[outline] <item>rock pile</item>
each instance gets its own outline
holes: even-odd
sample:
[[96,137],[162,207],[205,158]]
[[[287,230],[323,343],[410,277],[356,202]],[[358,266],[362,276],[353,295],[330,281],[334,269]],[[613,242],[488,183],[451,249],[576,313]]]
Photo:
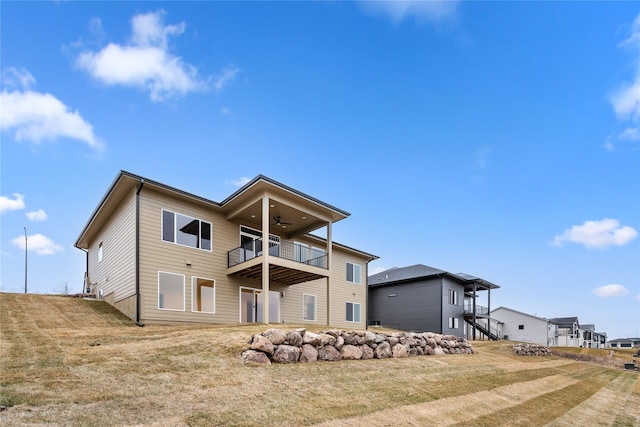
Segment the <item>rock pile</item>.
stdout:
[[535,344],[525,343],[520,343],[512,346],[512,353],[517,355],[536,356],[550,356],[552,355],[549,347]]
[[270,329],[261,334],[253,335],[249,341],[250,347],[241,354],[243,361],[258,363],[311,363],[319,360],[326,361],[378,359],[426,355],[453,354],[474,354],[472,346],[466,339],[454,336],[431,333],[396,333],[386,334],[367,331],[343,331],[334,329],[319,333],[315,333],[302,329],[287,331],[276,329]]

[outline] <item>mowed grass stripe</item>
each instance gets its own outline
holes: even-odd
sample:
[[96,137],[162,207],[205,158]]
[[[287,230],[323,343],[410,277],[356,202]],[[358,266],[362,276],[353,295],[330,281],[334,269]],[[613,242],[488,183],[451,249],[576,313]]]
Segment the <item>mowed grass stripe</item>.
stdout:
[[562,375],[554,375],[529,381],[525,381],[507,385],[488,390],[416,404],[403,406],[385,410],[364,416],[347,419],[329,421],[318,426],[353,426],[428,425],[449,426],[466,421],[473,425],[477,425],[476,420],[486,416],[491,417],[498,410],[504,410],[517,406],[523,402],[555,390],[562,390],[579,382],[575,379]]
[[[510,426],[543,426],[559,418],[572,408],[579,405],[599,391],[613,378],[621,373],[610,369],[600,368],[595,370],[587,366],[583,369],[568,376],[579,381],[571,385],[537,396],[507,410],[503,409],[473,420],[457,424],[456,427],[488,427],[509,425]],[[583,425],[598,425],[591,422]],[[581,425],[575,423],[572,425]]]
[[[596,393],[558,418],[546,425],[550,427],[559,427],[581,425],[585,426],[590,425],[604,426],[617,425],[627,425],[632,426],[635,416],[631,413],[625,412],[624,408],[627,402],[627,398],[636,383],[637,375],[620,372],[617,377],[603,387]],[[636,418],[636,422],[640,422],[640,418]],[[619,413],[625,415],[617,417]]]

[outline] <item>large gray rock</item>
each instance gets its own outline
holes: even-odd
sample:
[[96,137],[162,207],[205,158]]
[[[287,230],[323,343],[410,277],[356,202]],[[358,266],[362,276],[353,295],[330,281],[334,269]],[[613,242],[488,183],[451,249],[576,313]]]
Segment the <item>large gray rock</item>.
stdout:
[[376,334],[373,333],[369,331],[366,331],[365,334],[366,344],[369,344],[375,342],[376,338]]
[[[374,350],[368,345],[362,345],[358,348],[362,351],[362,355],[361,359],[366,360],[375,358],[374,357]],[[374,344],[372,344],[376,346],[378,345]]]
[[320,335],[319,333],[320,339],[320,346],[329,345],[333,346],[334,345],[336,341],[336,337],[330,334],[322,333]]
[[313,333],[314,332],[305,331],[304,335],[303,336],[303,343],[305,344],[309,344],[313,345],[317,347],[320,346],[321,342],[321,338],[319,334]]
[[285,343],[286,343],[293,346],[300,346],[303,344],[303,340],[302,336],[298,331],[294,330],[292,331],[287,332],[285,339]]
[[363,353],[360,348],[353,345],[345,345],[340,349],[341,360],[361,360]]
[[294,363],[298,362],[300,355],[300,348],[298,347],[287,345],[279,345],[276,349],[274,353],[272,358],[274,362],[279,363]]
[[389,336],[388,341],[391,347],[394,347],[399,341],[398,337],[393,336]]
[[330,345],[326,345],[318,349],[318,359],[326,361],[338,361],[341,359],[340,352]]
[[398,344],[394,345],[392,349],[392,352],[393,358],[401,358],[406,357],[408,356],[408,352],[406,347],[402,344],[398,343]]
[[264,353],[260,351],[254,350],[246,350],[240,355],[244,363],[252,363],[267,364],[271,364],[269,357]]
[[337,336],[336,339],[334,346],[337,350],[340,350],[343,346],[345,344],[344,339],[342,336]]
[[262,335],[269,339],[274,345],[279,345],[285,342],[286,336],[285,332],[279,329],[269,329],[265,331]]
[[314,345],[308,344],[304,344],[301,349],[301,353],[299,359],[299,363],[312,363],[318,361],[318,351]]
[[266,337],[261,335],[253,335],[250,345],[250,350],[256,350],[261,351],[270,355],[273,355],[274,351],[274,346],[272,342]]
[[374,352],[375,358],[380,359],[388,358],[392,356],[392,352],[390,344],[388,342],[384,341],[378,345]]
[[438,346],[436,346],[434,350],[433,348],[433,354],[436,355],[444,355],[445,353],[445,352],[442,347]]

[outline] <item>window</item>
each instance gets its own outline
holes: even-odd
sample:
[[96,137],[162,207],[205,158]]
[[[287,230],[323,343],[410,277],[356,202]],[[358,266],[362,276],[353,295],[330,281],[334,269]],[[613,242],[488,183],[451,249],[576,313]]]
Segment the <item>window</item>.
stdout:
[[190,247],[211,251],[212,231],[212,227],[211,223],[207,222],[188,216],[166,210],[162,210],[162,240],[168,242]]
[[355,303],[347,302],[346,305],[346,321],[353,322],[360,322],[360,309],[361,305],[359,303]]
[[524,328],[524,324],[519,324],[518,327],[519,330],[523,330]]
[[361,267],[360,265],[347,262],[346,267],[346,280],[353,283],[360,284],[361,282]]
[[214,280],[192,277],[192,311],[196,312],[211,313],[215,313],[215,282]]
[[184,311],[185,291],[185,275],[162,272],[158,272],[158,308],[168,310],[177,310]]
[[454,317],[449,317],[449,328],[452,329],[458,329],[459,325],[459,319]]
[[303,294],[303,320],[308,321],[316,321],[316,306],[317,296],[308,294]]
[[103,259],[103,242],[100,242],[98,248],[98,262],[101,262]]
[[449,304],[458,306],[458,291],[451,289],[449,289]]

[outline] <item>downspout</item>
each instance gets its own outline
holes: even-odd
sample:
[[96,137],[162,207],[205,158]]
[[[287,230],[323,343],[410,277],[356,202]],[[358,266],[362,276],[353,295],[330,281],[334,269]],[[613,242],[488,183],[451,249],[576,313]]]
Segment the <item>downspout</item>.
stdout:
[[136,231],[135,243],[136,247],[135,250],[136,254],[135,265],[136,272],[135,273],[135,283],[136,305],[136,312],[135,323],[139,326],[144,326],[144,324],[140,322],[141,300],[140,287],[140,193],[144,185],[144,179],[140,178],[140,183],[136,192],[135,205],[136,225],[135,223]]
[[89,255],[88,250],[82,249],[84,248],[78,248],[81,250],[86,253],[85,254],[86,261],[85,272],[85,276],[83,285],[83,289],[82,293],[88,293],[87,291],[87,287],[89,280]]

